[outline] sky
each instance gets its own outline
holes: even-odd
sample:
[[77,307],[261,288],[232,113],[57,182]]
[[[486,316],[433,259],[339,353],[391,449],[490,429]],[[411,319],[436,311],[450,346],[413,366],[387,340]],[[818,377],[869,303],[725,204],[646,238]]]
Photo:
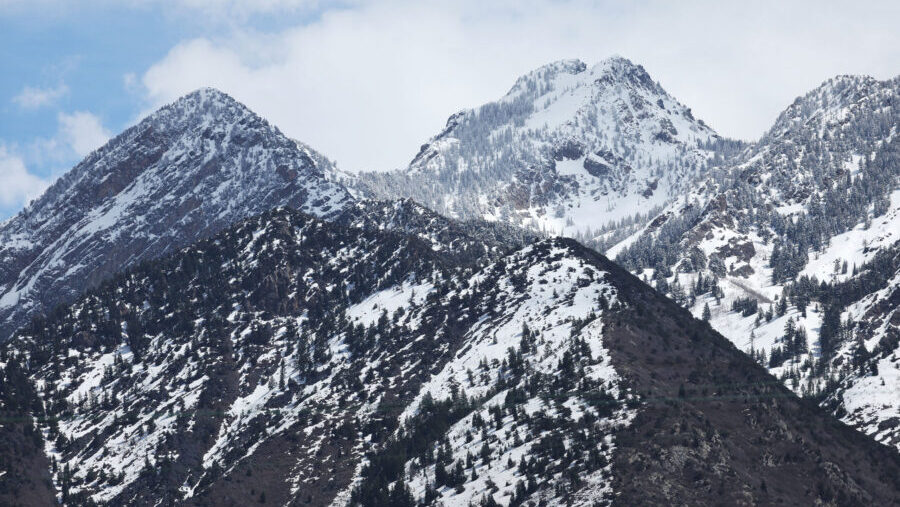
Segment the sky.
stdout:
[[793,99],[837,74],[865,74],[886,80],[900,73],[900,2],[863,0],[848,2],[810,1],[613,1],[459,0],[441,3],[418,0],[377,1],[263,0],[0,0],[0,219],[12,215],[93,150],[153,110],[197,88],[210,85],[227,92],[295,138],[309,144],[349,171],[395,169],[405,165],[453,112],[501,98],[519,75],[552,61],[577,57],[590,64],[618,54],[644,66],[653,78],[723,136],[756,140]]

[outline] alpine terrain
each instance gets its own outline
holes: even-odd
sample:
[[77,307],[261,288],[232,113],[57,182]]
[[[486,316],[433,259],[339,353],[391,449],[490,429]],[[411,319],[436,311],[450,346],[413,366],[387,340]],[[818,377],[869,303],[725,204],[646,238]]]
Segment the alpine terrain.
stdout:
[[602,232],[627,230],[625,225],[642,225],[651,209],[664,206],[689,189],[694,179],[717,161],[715,154],[740,144],[724,140],[670,95],[640,67],[621,57],[613,57],[589,67],[578,59],[554,62],[520,77],[503,99],[451,115],[444,130],[428,141],[405,170],[361,174],[362,186],[379,196],[406,196],[449,216],[503,221],[556,234],[593,239]]
[[715,177],[699,181],[695,190],[670,205],[639,232],[609,250],[607,254],[701,317],[706,315],[714,327],[755,358],[799,394],[815,398],[841,418],[884,443],[900,449],[900,249],[900,98],[900,79],[878,81],[868,77],[840,76],[824,83],[789,106],[760,141],[733,158]]
[[2,501],[15,506],[29,480],[66,504],[313,505],[409,506],[422,502],[448,505],[747,504],[888,504],[900,494],[900,456],[799,399],[723,337],[607,259],[569,239],[543,239],[524,246],[461,234],[454,239],[463,256],[423,234],[403,233],[357,221],[339,225],[284,207],[247,220],[164,259],[139,264],[44,318],[34,319],[2,350],[6,376],[17,385],[33,385],[32,419],[18,426],[47,458],[19,459],[17,476]]
[[0,341],[5,340],[32,316],[67,301],[129,265],[173,251],[245,218],[279,205],[289,205],[321,217],[337,214],[350,200],[347,190],[333,181],[333,165],[313,150],[288,138],[276,128],[222,92],[204,88],[162,108],[88,156],[18,215],[0,224]]
[[15,217],[0,224],[0,505],[302,505],[359,507],[613,505],[894,505],[900,497],[900,92],[900,82],[841,75],[795,101],[757,143],[723,139],[661,88],[641,66],[616,56],[590,67],[577,60],[555,62],[521,77],[501,100],[459,113],[400,171],[349,175],[222,92],[203,88],[165,106],[87,157]]

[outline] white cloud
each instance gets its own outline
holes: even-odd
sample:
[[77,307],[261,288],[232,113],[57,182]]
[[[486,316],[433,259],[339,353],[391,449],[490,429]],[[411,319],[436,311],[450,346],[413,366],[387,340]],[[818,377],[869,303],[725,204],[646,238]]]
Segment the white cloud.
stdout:
[[39,168],[41,173],[58,175],[107,142],[110,136],[109,132],[102,124],[100,118],[89,112],[78,111],[70,113],[57,113],[57,129],[55,134],[48,138],[36,138],[25,144],[22,148],[22,155],[27,165],[34,168]]
[[[22,146],[10,145],[0,139],[0,218],[18,210],[30,200],[39,196],[57,176],[94,150],[104,144],[109,138],[109,133],[103,126],[99,118],[90,112],[77,111],[70,114],[60,112],[57,116],[58,125],[56,134],[49,138],[38,138]],[[46,176],[39,176],[27,168],[38,168],[37,172]]]
[[0,208],[6,208],[19,207],[41,194],[48,187],[48,182],[28,171],[22,158],[9,152],[6,146],[0,144]]
[[528,0],[486,3],[470,0],[441,4],[405,0],[362,4],[326,12],[316,21],[274,33],[245,30],[220,39],[198,38],[180,43],[141,76],[148,106],[156,107],[200,86],[220,87],[274,122],[288,134],[313,145],[348,169],[388,169],[404,165],[454,111],[499,98],[520,74],[550,61],[578,57],[590,63],[618,53],[640,63],[674,95],[726,136],[757,138],[792,99],[838,73],[863,73],[886,79],[900,72],[900,33],[893,24],[900,18],[900,3],[871,0],[844,5],[821,1],[728,3],[717,1],[670,2],[661,0],[631,3],[578,0],[555,2]]
[[78,111],[70,114],[62,113],[58,115],[59,128],[58,139],[80,157],[84,157],[107,142],[111,134],[105,129],[97,116],[88,112]]
[[27,109],[34,109],[50,105],[54,103],[68,92],[68,88],[65,84],[61,84],[53,88],[38,88],[27,86],[17,95],[12,100],[21,107]]

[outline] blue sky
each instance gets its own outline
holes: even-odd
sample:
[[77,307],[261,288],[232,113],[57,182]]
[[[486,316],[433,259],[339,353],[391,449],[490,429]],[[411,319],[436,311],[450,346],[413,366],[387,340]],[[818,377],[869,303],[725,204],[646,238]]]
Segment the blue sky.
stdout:
[[5,198],[0,198],[0,218],[18,210],[27,198],[32,197],[57,176],[78,162],[92,146],[61,131],[62,118],[83,118],[81,123],[75,122],[70,128],[80,131],[88,129],[93,118],[93,132],[85,135],[99,141],[130,123],[140,109],[140,97],[137,91],[125,86],[124,76],[131,72],[138,72],[160,58],[179,40],[190,35],[190,27],[164,18],[160,10],[88,6],[80,9],[12,9],[0,18],[0,57],[4,71],[0,76],[0,154],[5,159],[0,171],[16,171],[15,161],[23,163],[34,178],[15,186]]
[[[308,11],[281,13],[277,16],[255,14],[234,25],[204,16],[203,11],[172,9],[158,3],[102,2],[37,2],[39,9],[13,3],[4,12],[0,1],[0,58],[4,71],[0,76],[0,97],[6,98],[0,104],[3,121],[0,125],[0,139],[26,141],[34,137],[52,135],[58,111],[88,110],[102,118],[105,124],[116,131],[129,124],[142,109],[140,89],[126,84],[126,75],[139,75],[160,59],[180,41],[198,37],[226,36],[239,27],[250,26],[263,31],[273,31],[287,26],[308,23],[316,14]],[[28,87],[45,90],[56,89],[63,84],[66,91],[46,107],[22,107],[12,100]]]
[[[0,47],[4,71],[0,76],[0,110],[3,120],[0,124],[0,138],[9,143],[17,143],[23,151],[35,138],[50,138],[56,134],[58,114],[79,111],[88,111],[100,118],[106,127],[115,131],[126,125],[139,110],[139,94],[125,87],[123,76],[130,72],[138,72],[164,56],[168,49],[179,40],[190,35],[190,28],[164,18],[158,9],[106,8],[87,7],[76,11],[47,14],[23,10],[0,18]],[[49,92],[55,96],[42,103],[25,105],[15,99],[27,88]],[[49,162],[31,168],[43,177],[60,168]],[[64,170],[74,160],[69,157],[61,161]]]
[[125,72],[138,72],[162,57],[173,44],[190,34],[188,28],[165,20],[158,9],[92,8],[76,13],[47,16],[27,11],[0,19],[0,48],[5,71],[0,78],[0,94],[5,97],[16,97],[26,86],[43,89],[55,89],[63,84],[68,91],[47,107],[20,107],[11,100],[2,102],[4,121],[0,128],[0,137],[22,139],[53,134],[46,128],[55,122],[57,110],[88,109],[107,121],[111,127],[119,127],[127,117],[136,113],[135,97],[122,86]]
[[836,74],[868,74],[885,80],[900,73],[900,6],[897,2],[865,0],[855,2],[799,1],[728,2],[712,1],[501,0],[493,2],[462,0],[440,4],[406,0],[328,2],[315,0],[0,0],[0,219],[14,213],[90,151],[155,108],[201,86],[215,86],[233,95],[291,135],[312,145],[347,170],[385,170],[402,166],[454,111],[501,97],[521,73],[557,59],[580,58],[590,64],[617,53],[643,65],[667,90],[724,135],[749,139],[759,137],[782,109],[796,97]]

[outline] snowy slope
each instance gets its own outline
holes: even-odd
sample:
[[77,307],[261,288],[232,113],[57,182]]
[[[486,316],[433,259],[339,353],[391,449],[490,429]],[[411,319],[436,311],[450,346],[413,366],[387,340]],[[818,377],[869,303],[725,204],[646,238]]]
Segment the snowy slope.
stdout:
[[[371,356],[394,346],[388,343],[351,346],[342,322],[358,324],[352,301],[364,308],[378,294],[409,286],[418,286],[426,297],[430,278],[440,274],[430,247],[421,241],[371,229],[342,229],[283,208],[244,223],[209,241],[183,251],[173,259],[137,268],[77,303],[64,317],[78,330],[74,335],[33,328],[15,342],[31,347],[32,361],[38,361],[42,344],[62,339],[61,358],[78,358],[63,373],[48,364],[33,376],[49,412],[60,415],[58,423],[45,427],[47,452],[59,464],[56,483],[60,497],[118,504],[145,503],[152,493],[170,501],[201,496],[221,477],[256,464],[240,461],[274,444],[285,446],[284,433],[296,434],[306,451],[280,471],[279,485],[315,480],[305,461],[345,416],[371,411],[390,386],[373,382],[367,392],[348,393],[343,385],[362,371],[382,372]],[[419,299],[410,297],[391,305],[394,312]],[[380,336],[361,332],[360,340],[388,340],[384,332]],[[308,420],[310,412],[329,416],[320,424]],[[370,325],[360,328],[375,331],[383,302]],[[393,333],[410,333],[392,322]],[[110,326],[107,317],[122,322]],[[109,315],[106,304],[118,309]]]
[[612,57],[591,67],[574,59],[549,64],[519,78],[509,92],[498,101],[452,115],[443,131],[426,143],[405,171],[362,175],[362,181],[378,194],[407,196],[450,216],[507,221],[556,234],[591,237],[592,233],[614,222],[645,215],[687,189],[690,182],[703,170],[712,151],[699,147],[717,139],[717,135],[653,81],[642,67],[620,57]]
[[[15,386],[30,379],[38,396],[27,404],[38,423],[58,500],[66,504],[145,505],[246,504],[400,506],[422,501],[448,505],[488,502],[503,504],[709,503],[713,498],[791,504],[812,493],[814,500],[840,494],[855,501],[879,503],[898,493],[888,478],[900,473],[899,456],[809,409],[727,341],[608,260],[571,240],[554,238],[505,249],[515,238],[492,242],[458,225],[448,230],[435,215],[401,229],[370,221],[326,221],[283,207],[252,218],[170,256],[132,268],[44,320],[33,321],[2,349],[0,361],[24,367],[5,370]],[[383,205],[380,213],[395,218],[422,210],[399,203]],[[818,477],[821,489],[809,494],[792,486]],[[727,478],[728,489],[697,488],[696,481],[718,484]],[[746,403],[760,396],[778,403]],[[713,469],[697,467],[712,459]]]
[[[582,332],[590,348],[585,365],[592,379],[615,394],[617,378],[602,345],[597,299],[616,299],[603,273],[571,257],[571,250],[550,244],[529,248],[471,275],[464,274],[495,253],[469,257],[464,266],[446,272],[446,267],[463,261],[415,235],[399,235],[381,226],[338,226],[285,209],[268,213],[165,260],[130,271],[60,314],[62,328],[37,322],[22,333],[15,343],[36,367],[32,378],[55,423],[44,426],[46,452],[58,466],[55,483],[62,501],[136,502],[150,491],[170,500],[198,498],[214,502],[228,494],[220,480],[251,469],[261,478],[261,458],[282,465],[267,494],[299,497],[325,480],[309,459],[318,449],[320,461],[341,466],[359,460],[367,447],[354,436],[345,444],[327,439],[352,417],[356,428],[377,428],[377,414],[397,410],[391,402],[415,394],[410,388],[458,351],[467,357],[502,358],[521,336],[523,323],[543,335],[522,360],[551,376],[561,355],[572,347],[573,326],[583,320],[594,323]],[[425,391],[443,392],[450,381],[438,373],[403,412],[414,414]],[[482,387],[498,397],[497,375],[481,377]],[[611,443],[613,421],[597,425]],[[473,400],[484,398],[488,410],[487,391],[480,392],[465,390]],[[459,234],[456,245],[477,241]],[[289,456],[272,449],[288,445]],[[488,490],[476,483],[471,488],[480,494]],[[519,284],[519,272],[526,273],[526,286]],[[572,406],[586,403],[574,395]],[[59,371],[57,359],[69,365]],[[351,479],[333,475],[328,481]]]
[[[839,349],[833,362],[838,384],[825,402],[840,412],[844,420],[870,434],[878,441],[896,447],[900,447],[900,240],[896,240],[892,246],[879,248],[869,265],[869,273],[861,275],[879,281],[872,286],[873,290],[848,306],[840,315],[843,320],[854,324],[850,340]],[[900,221],[896,220],[900,211],[899,207],[892,209],[894,224],[891,232],[895,237],[900,231]],[[844,286],[852,285],[855,280],[851,278]]]
[[226,95],[214,89],[201,89],[165,106],[88,156],[20,214],[0,226],[0,340],[4,340],[30,317],[71,298],[123,268],[145,259],[157,257],[219,230],[236,221],[279,205],[290,205],[315,215],[326,216],[337,214],[350,199],[346,189],[330,180],[331,164],[323,157],[283,135],[279,130]]
[[[615,288],[604,280],[605,274],[588,266],[564,247],[552,248],[536,262],[532,260],[543,246],[526,248],[506,259],[506,269],[524,273],[524,281],[500,278],[500,295],[489,319],[478,321],[466,334],[467,344],[425,383],[400,417],[404,421],[427,410],[427,405],[436,402],[461,403],[449,386],[476,402],[472,411],[448,428],[444,436],[450,452],[444,457],[445,463],[429,464],[413,459],[405,464],[413,497],[423,499],[430,495],[440,495],[442,505],[469,505],[490,496],[499,502],[554,501],[558,494],[546,484],[525,486],[527,461],[545,455],[541,445],[550,433],[540,429],[541,420],[557,420],[557,435],[566,435],[586,419],[593,421],[590,440],[569,440],[568,446],[573,458],[545,472],[582,470],[586,484],[576,495],[574,505],[589,505],[614,498],[611,467],[615,430],[627,425],[635,412],[614,401],[626,397],[603,342],[602,311],[597,301],[616,302]],[[478,477],[456,486],[452,484],[433,485],[437,467],[453,468],[457,462]],[[527,394],[529,376],[557,379],[547,385],[557,398],[551,402],[537,393]],[[495,264],[469,281],[469,287],[487,282],[499,268]],[[575,378],[561,379],[560,365],[568,358],[579,371]],[[535,421],[524,421],[514,410],[505,415],[513,398],[525,416]],[[481,425],[478,421],[499,421]],[[588,460],[598,460],[592,467]]]
[[[878,81],[868,77],[842,76],[829,80],[797,100],[781,114],[773,127],[761,140],[734,159],[722,172],[728,176],[703,182],[668,207],[641,230],[606,252],[657,286],[663,270],[663,289],[701,316],[708,305],[713,326],[746,352],[767,354],[761,360],[798,393],[816,397],[848,422],[896,446],[900,408],[883,400],[895,397],[900,387],[886,362],[886,374],[873,377],[874,368],[849,367],[850,361],[876,363],[885,359],[875,346],[897,330],[889,321],[898,304],[890,298],[896,284],[892,268],[876,275],[885,283],[862,282],[872,276],[857,270],[895,246],[900,236],[900,175],[896,132],[900,125],[900,80]],[[771,359],[773,349],[784,350],[787,320],[807,334],[808,348],[790,357]],[[839,346],[819,343],[826,307],[839,304],[842,327]],[[756,302],[756,310],[743,315],[732,306],[748,298]],[[699,275],[717,280],[715,289],[694,290]],[[780,298],[790,299],[779,313]],[[677,276],[681,289],[672,289]],[[821,283],[830,284],[824,291],[818,288]],[[853,389],[859,381],[866,388]],[[775,316],[766,315],[774,307]]]

